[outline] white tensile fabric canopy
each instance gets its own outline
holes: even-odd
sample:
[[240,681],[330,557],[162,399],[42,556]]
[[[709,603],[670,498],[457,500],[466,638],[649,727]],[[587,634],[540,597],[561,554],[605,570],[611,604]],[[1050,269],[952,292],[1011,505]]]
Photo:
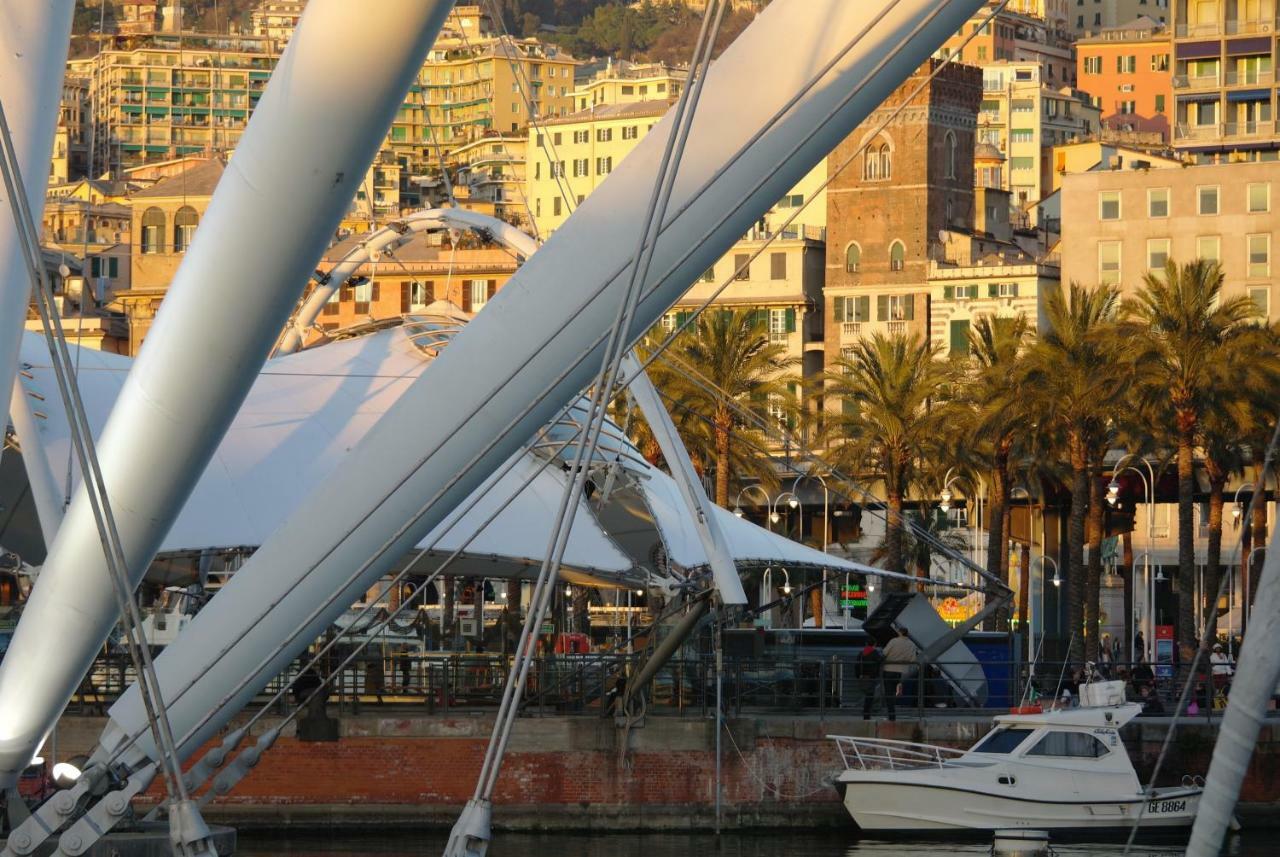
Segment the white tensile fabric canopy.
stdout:
[[[442,345],[436,324],[411,323],[272,359],[266,364],[215,455],[161,547],[167,553],[259,546],[330,472],[429,364],[434,348]],[[545,458],[526,450],[503,476],[486,481],[468,512],[457,511],[420,544],[435,558],[464,551],[452,573],[491,577],[534,576],[544,554],[566,478],[558,461],[544,468]],[[649,515],[632,516],[659,533],[669,562],[687,571],[707,565],[706,556],[673,480],[632,453],[624,458],[628,478],[641,490]],[[565,577],[575,582],[630,586],[653,582],[655,570],[625,551],[596,519],[591,501],[580,503],[565,557]],[[40,397],[38,438],[19,437],[26,455],[43,455],[52,473],[78,481],[78,468],[68,466],[71,449],[68,427],[42,337],[30,333],[23,340],[22,361],[29,376],[22,379],[27,391]],[[875,573],[875,569],[825,555],[718,509],[734,555],[742,564],[774,564]],[[91,430],[100,433],[132,363],[129,357],[71,347]],[[508,498],[515,498],[488,526],[480,529]]]

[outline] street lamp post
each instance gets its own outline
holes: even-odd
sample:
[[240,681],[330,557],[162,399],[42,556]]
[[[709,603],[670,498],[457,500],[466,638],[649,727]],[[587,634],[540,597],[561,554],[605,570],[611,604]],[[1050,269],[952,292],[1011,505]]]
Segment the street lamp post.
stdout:
[[[822,552],[826,555],[830,541],[829,536],[830,521],[829,508],[829,488],[824,478],[820,474],[812,473],[807,477],[817,479],[823,487],[823,531]],[[819,610],[815,616],[815,627],[821,627],[825,625],[825,611],[828,586],[828,569],[824,566],[822,570],[822,584]],[[800,480],[807,476],[803,474],[797,476],[793,482],[791,490],[792,494],[796,494]]]
[[[1106,498],[1108,503],[1113,506],[1118,502],[1120,485],[1117,480],[1120,473],[1131,471],[1138,475],[1143,484],[1147,509],[1146,534],[1146,550],[1144,554],[1144,593],[1154,600],[1154,584],[1151,580],[1150,562],[1154,545],[1154,489],[1156,482],[1154,471],[1149,461],[1144,458],[1140,458],[1134,453],[1128,453],[1121,458],[1113,469],[1112,480],[1108,486]],[[1154,646],[1154,601],[1150,600],[1146,605],[1147,621],[1147,632],[1144,637],[1144,647]],[[1127,460],[1135,457],[1144,464],[1147,470],[1147,475],[1132,465],[1121,467]],[[1130,661],[1134,660],[1136,656],[1134,641],[1132,637],[1125,643],[1130,651]],[[1132,569],[1130,569],[1131,587],[1132,591]]]
[[[1252,553],[1256,550],[1260,550],[1265,546],[1260,546],[1256,548],[1251,548],[1249,560],[1244,564],[1243,577],[1240,588],[1243,593],[1241,613],[1242,627],[1247,627],[1248,617],[1248,594],[1250,587],[1250,579],[1252,575]],[[1243,519],[1244,508],[1240,501],[1240,494],[1247,489],[1253,492],[1255,485],[1251,482],[1245,482],[1234,492],[1232,513],[1233,526],[1240,527]]]
[[[1047,614],[1047,594],[1048,588],[1046,584],[1051,582],[1056,589],[1061,586],[1058,562],[1051,556],[1042,552],[1039,562],[1040,570],[1040,609],[1041,621],[1039,630],[1041,641],[1046,635],[1047,622],[1043,619]],[[1032,668],[1034,671],[1034,662],[1039,650],[1034,632],[1030,634],[1031,656],[1033,660]],[[1054,573],[1052,581],[1046,580],[1045,569],[1045,563],[1052,565]]]
[[[744,494],[753,489],[760,491],[765,501],[767,511],[771,505],[771,500],[767,492],[761,484],[757,483],[752,483],[742,488],[736,498],[733,510],[733,513],[740,518],[744,517],[745,513],[740,502]],[[766,519],[767,529],[771,530],[769,519],[767,515]]]

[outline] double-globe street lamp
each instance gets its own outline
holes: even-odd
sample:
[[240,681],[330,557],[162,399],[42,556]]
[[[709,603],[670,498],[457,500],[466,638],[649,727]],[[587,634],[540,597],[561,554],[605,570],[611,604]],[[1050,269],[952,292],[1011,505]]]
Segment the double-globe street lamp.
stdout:
[[[1153,645],[1155,631],[1154,618],[1155,581],[1151,574],[1151,560],[1154,547],[1154,532],[1155,506],[1154,489],[1156,482],[1154,471],[1149,461],[1140,457],[1135,453],[1128,453],[1121,457],[1114,468],[1112,478],[1107,488],[1106,499],[1109,505],[1115,506],[1119,500],[1120,486],[1118,478],[1122,472],[1132,472],[1138,475],[1143,484],[1145,503],[1147,507],[1146,524],[1146,550],[1144,554],[1144,586],[1145,610],[1147,622],[1144,644],[1147,648]],[[1135,640],[1132,636],[1127,642],[1131,661],[1137,657]],[[1137,459],[1148,469],[1146,474],[1133,465],[1122,466],[1130,459]]]

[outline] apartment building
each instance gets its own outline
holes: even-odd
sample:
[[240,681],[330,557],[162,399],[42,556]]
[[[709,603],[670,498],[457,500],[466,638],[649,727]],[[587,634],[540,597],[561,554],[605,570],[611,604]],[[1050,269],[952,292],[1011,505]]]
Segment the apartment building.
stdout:
[[1078,88],[1090,97],[1092,104],[1100,110],[1102,127],[1114,130],[1158,133],[1165,142],[1170,139],[1173,102],[1172,39],[1168,26],[1145,16],[1128,24],[1103,29],[1076,42]]
[[1062,187],[1062,273],[1065,280],[1087,284],[1115,284],[1126,294],[1138,289],[1146,272],[1161,269],[1168,258],[1182,263],[1198,258],[1217,260],[1224,267],[1226,296],[1248,295],[1271,320],[1278,318],[1273,259],[1274,237],[1280,228],[1280,162],[1238,162],[1181,167],[1102,170],[1065,175]]
[[1251,0],[1175,0],[1172,8],[1173,36],[1174,146],[1200,163],[1224,159],[1275,160],[1280,139],[1275,120],[1276,11],[1274,3]]
[[1051,86],[1075,85],[1075,65],[1070,42],[1066,34],[1037,14],[1029,14],[1006,7],[990,18],[996,3],[989,0],[988,4],[980,9],[934,53],[936,57],[978,66],[1000,61],[1037,63],[1041,66],[1043,79]]
[[880,127],[939,63],[931,59],[898,88],[831,155],[832,162],[841,163],[852,154],[857,156],[851,168],[836,177],[827,191],[827,249],[825,299],[825,364],[830,366],[861,337],[872,333],[929,335],[929,262],[941,252],[940,236],[951,230],[972,233],[974,205],[973,168],[977,111],[983,96],[981,69],[949,63],[906,108],[881,131]]
[[982,99],[977,121],[977,140],[995,147],[1008,158],[1004,175],[1005,189],[1010,190],[1013,208],[1026,212],[1034,223],[1035,205],[1051,190],[1052,179],[1047,151],[1053,147],[1084,138],[1096,133],[1099,127],[1099,111],[1069,87],[1055,88],[1045,79],[1043,67],[1039,63],[1001,61],[988,64],[982,68]]
[[584,111],[594,106],[611,105],[644,101],[672,101],[677,98],[688,75],[688,69],[663,63],[636,63],[608,58],[603,67],[596,71],[584,82],[579,84],[573,93],[575,111]]
[[531,219],[526,202],[527,183],[526,166],[528,140],[524,134],[500,134],[496,132],[459,147],[451,152],[446,161],[451,173],[456,198],[459,204],[469,208],[486,211],[494,216],[527,229],[531,229]]
[[265,37],[184,34],[181,40],[165,34],[149,37],[147,46],[126,50],[108,49],[89,58],[68,62],[68,76],[88,81],[87,114],[95,139],[94,162],[88,166],[93,176],[152,162],[163,161],[188,155],[226,152],[235,148],[278,58]]
[[67,183],[73,178],[85,175],[87,164],[87,143],[86,139],[88,100],[88,80],[67,75],[63,82],[59,118],[56,130],[48,180],[51,186]]
[[1123,27],[1138,18],[1147,17],[1162,25],[1169,22],[1169,0],[1075,0],[1068,15],[1069,30],[1077,39],[1094,35],[1105,29]]
[[278,52],[282,52],[298,23],[305,8],[305,0],[265,0],[250,12],[250,30],[253,35],[270,39]]

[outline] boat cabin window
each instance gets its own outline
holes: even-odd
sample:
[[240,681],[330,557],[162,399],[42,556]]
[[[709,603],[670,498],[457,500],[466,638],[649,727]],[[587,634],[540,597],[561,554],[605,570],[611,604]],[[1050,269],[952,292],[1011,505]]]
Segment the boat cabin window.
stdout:
[[1034,730],[1027,728],[1006,728],[997,730],[989,734],[986,738],[973,748],[972,752],[1007,754],[1016,749]]
[[1096,758],[1106,755],[1109,751],[1105,744],[1092,735],[1086,733],[1053,731],[1045,735],[1027,754],[1038,756],[1075,757]]

